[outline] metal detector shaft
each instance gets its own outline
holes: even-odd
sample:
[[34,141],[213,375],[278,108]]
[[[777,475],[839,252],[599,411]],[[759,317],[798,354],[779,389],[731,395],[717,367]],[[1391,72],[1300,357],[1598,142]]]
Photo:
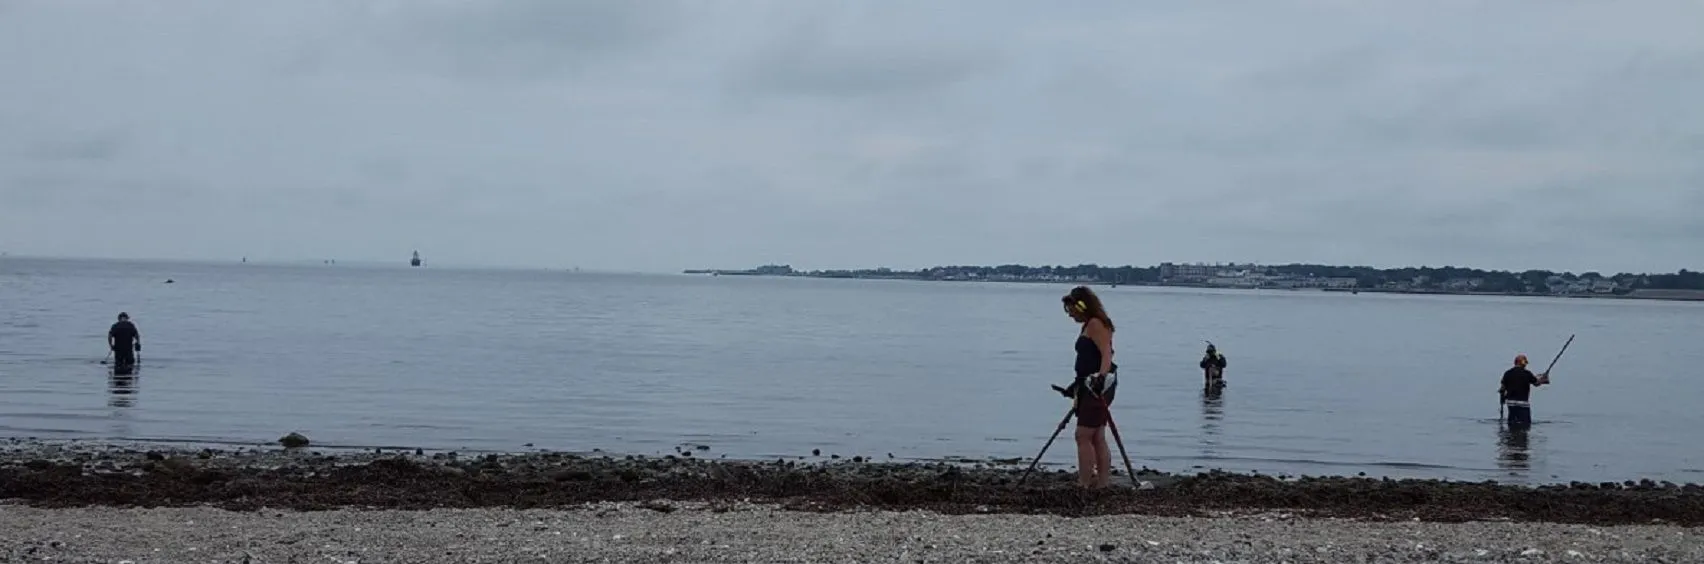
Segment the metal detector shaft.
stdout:
[[1067,425],[1075,413],[1074,405],[1066,414],[1056,429],[1042,448],[1031,464],[1021,477],[1018,483],[1021,486],[1038,464],[1040,460],[1050,446]]
[[1137,477],[1126,451],[1116,424],[1111,417],[1109,409],[1107,422],[1124,463],[1134,486],[1139,486],[1140,482]]

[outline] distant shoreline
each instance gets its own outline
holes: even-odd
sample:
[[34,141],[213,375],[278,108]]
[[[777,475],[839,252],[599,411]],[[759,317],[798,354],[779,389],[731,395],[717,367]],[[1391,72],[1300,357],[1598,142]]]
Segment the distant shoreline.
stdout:
[[1655,301],[1704,302],[1704,290],[1662,290],[1640,289],[1624,294],[1559,294],[1516,292],[1480,292],[1457,290],[1370,288],[1296,288],[1225,286],[1197,283],[1163,283],[1141,282],[1118,283],[1101,280],[1001,279],[996,280],[968,278],[931,278],[904,274],[882,275],[860,274],[770,273],[745,270],[688,269],[683,274],[719,276],[879,280],[904,280],[926,282],[954,282],[1081,285],[1092,286],[1127,286],[1251,291],[1256,290],[1279,291],[1313,291],[1335,293],[1370,293],[1420,295],[1495,296],[1568,299],[1609,299]]
[[[1674,301],[1704,301],[1704,291],[1680,290],[1635,290],[1626,294],[1553,294],[1517,292],[1482,292],[1439,290],[1408,290],[1373,288],[1363,289],[1321,288],[1320,291],[1336,293],[1357,293],[1361,292],[1376,293],[1453,295],[1476,296],[1499,296],[1574,299],[1608,299]],[[1672,295],[1653,294],[1659,292],[1677,292]]]

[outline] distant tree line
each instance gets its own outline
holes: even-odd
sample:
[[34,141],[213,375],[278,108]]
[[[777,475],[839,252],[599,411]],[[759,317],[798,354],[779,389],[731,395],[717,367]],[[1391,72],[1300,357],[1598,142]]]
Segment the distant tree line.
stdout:
[[[1269,277],[1355,279],[1355,287],[1378,288],[1403,285],[1415,288],[1441,287],[1450,282],[1473,281],[1473,291],[1504,293],[1543,292],[1559,283],[1610,281],[1622,292],[1637,289],[1704,290],[1704,273],[1684,269],[1668,274],[1622,273],[1607,275],[1596,272],[1579,273],[1532,270],[1517,272],[1458,267],[1411,267],[1384,269],[1365,266],[1345,266],[1310,264],[1255,266],[1259,274]],[[996,266],[953,265],[932,267],[913,271],[885,268],[846,270],[793,271],[794,275],[841,278],[894,278],[936,280],[979,280],[1077,281],[1087,283],[1162,284],[1161,267],[1109,266],[1086,264],[1071,266],[1005,264]],[[1228,271],[1247,267],[1222,266]]]
[[1050,280],[1054,279],[1112,283],[1156,283],[1160,281],[1159,268],[1126,266],[1115,267],[1086,264],[1074,266],[1033,266],[1009,264],[996,266],[969,266],[965,265],[939,266],[913,271],[884,268],[848,270],[821,270],[801,273],[808,276],[847,278],[895,278],[941,280],[982,279],[993,280]]
[[1618,273],[1607,276],[1594,271],[1579,274],[1546,270],[1529,270],[1517,272],[1447,266],[1443,267],[1411,267],[1384,269],[1362,266],[1342,266],[1307,264],[1291,264],[1265,267],[1268,274],[1299,276],[1356,278],[1358,287],[1373,288],[1422,279],[1432,286],[1454,280],[1480,280],[1476,291],[1493,292],[1518,292],[1537,291],[1546,287],[1554,280],[1570,283],[1585,281],[1609,280],[1626,289],[1671,289],[1704,290],[1704,273],[1683,269],[1671,274]]

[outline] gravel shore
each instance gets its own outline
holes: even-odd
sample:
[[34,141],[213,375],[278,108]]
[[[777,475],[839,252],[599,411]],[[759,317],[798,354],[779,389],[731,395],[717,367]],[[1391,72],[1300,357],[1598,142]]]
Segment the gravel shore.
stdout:
[[980,562],[1381,562],[1704,562],[1704,486],[1638,482],[1534,486],[1343,477],[1288,478],[1220,473],[1181,475],[1143,469],[1107,491],[1079,491],[1070,472],[1041,470],[1024,481],[1024,462],[906,463],[813,456],[769,461],[703,460],[704,448],[685,446],[674,456],[654,458],[557,453],[463,455],[412,450],[354,452],[305,448],[186,449],[160,446],[0,440],[0,562]]
[[1162,517],[1130,515],[1072,518],[1049,515],[946,515],[922,511],[794,512],[770,505],[656,502],[594,503],[551,510],[484,509],[283,511],[268,509],[238,512],[207,507],[139,509],[95,508],[49,509],[0,505],[0,562],[414,562],[1112,562],[1217,563],[1596,562],[1682,563],[1704,561],[1704,539],[1696,528],[1639,525],[1612,527],[1531,523],[1477,523],[1372,522],[1295,518],[1280,513],[1231,517]]

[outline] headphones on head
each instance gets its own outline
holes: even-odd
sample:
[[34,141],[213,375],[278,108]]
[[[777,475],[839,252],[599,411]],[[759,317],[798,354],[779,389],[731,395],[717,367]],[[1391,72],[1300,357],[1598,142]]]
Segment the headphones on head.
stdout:
[[1062,301],[1068,305],[1073,311],[1080,313],[1087,313],[1088,309],[1086,301],[1078,294],[1086,294],[1086,292],[1080,292],[1083,288],[1074,289],[1074,290],[1062,297]]

